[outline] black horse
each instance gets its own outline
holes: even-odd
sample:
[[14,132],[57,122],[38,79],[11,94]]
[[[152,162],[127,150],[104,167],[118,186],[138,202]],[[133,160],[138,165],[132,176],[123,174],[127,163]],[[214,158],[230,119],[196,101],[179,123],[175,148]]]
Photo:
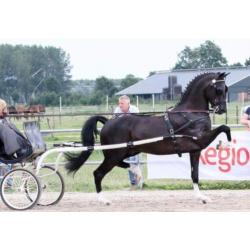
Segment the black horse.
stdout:
[[[100,195],[102,190],[101,183],[104,176],[116,166],[123,168],[128,168],[129,164],[122,161],[127,157],[136,155],[141,152],[160,155],[176,154],[189,153],[191,166],[191,176],[196,194],[204,203],[210,199],[201,194],[198,187],[199,177],[198,173],[199,159],[202,150],[208,146],[220,133],[224,132],[229,142],[231,141],[231,137],[230,128],[224,125],[219,126],[215,129],[211,130],[211,122],[209,114],[209,105],[210,103],[215,113],[221,114],[226,112],[226,99],[227,87],[225,84],[225,78],[227,74],[218,72],[219,73],[206,73],[199,75],[192,80],[187,87],[179,103],[170,111],[166,111],[165,116],[150,116],[130,114],[123,115],[109,120],[102,116],[93,116],[87,120],[82,130],[82,141],[84,146],[94,146],[94,134],[97,134],[97,121],[104,124],[100,134],[100,140],[102,145],[114,144],[128,142],[129,147],[117,149],[103,150],[104,160],[100,166],[94,172],[94,176],[97,193]],[[91,147],[90,150],[81,152],[79,155],[65,154],[68,161],[66,165],[68,172],[76,172],[85,162],[92,153]],[[133,146],[133,141],[142,140],[162,136],[164,140],[152,143],[137,146]],[[104,198],[100,198],[102,202],[109,203]]]

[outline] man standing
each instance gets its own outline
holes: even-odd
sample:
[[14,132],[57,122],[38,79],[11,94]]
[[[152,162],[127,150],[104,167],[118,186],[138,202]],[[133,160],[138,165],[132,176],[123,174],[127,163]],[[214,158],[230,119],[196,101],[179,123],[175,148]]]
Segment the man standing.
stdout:
[[[135,155],[137,156],[133,156],[126,159],[123,161],[130,164],[130,167],[128,172],[131,185],[131,190],[135,190],[138,186],[138,188],[142,188],[143,183],[142,176],[142,172],[140,168],[139,161],[139,155]],[[130,99],[128,96],[124,95],[119,98],[119,100],[118,107],[116,108],[114,112],[115,116],[118,116],[123,114],[124,113],[139,113],[139,109],[136,107],[130,104]]]
[[240,120],[241,124],[246,125],[247,125],[247,126],[250,131],[250,106],[246,106],[243,110],[243,113]]

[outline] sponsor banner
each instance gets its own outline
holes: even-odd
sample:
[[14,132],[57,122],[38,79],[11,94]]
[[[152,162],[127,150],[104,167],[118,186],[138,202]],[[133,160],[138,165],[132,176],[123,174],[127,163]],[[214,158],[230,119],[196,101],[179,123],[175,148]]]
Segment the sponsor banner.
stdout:
[[[227,141],[225,134],[222,134],[215,139],[208,147],[201,152],[199,170],[199,175],[200,179],[213,180],[250,180],[250,131],[237,131],[232,133],[232,139],[231,147],[220,149],[216,149],[221,140],[225,144]],[[147,154],[148,178],[151,179],[165,178],[186,179],[191,179],[191,169],[190,165],[189,154],[183,154],[181,158],[176,155],[166,155],[162,156]]]

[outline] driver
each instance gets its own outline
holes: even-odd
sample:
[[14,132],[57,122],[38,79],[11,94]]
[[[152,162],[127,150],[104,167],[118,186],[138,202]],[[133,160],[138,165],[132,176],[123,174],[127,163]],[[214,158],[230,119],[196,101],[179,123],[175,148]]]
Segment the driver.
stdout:
[[1,151],[12,159],[12,157],[19,158],[19,157],[23,158],[24,156],[28,156],[32,153],[31,146],[29,142],[16,127],[15,125],[9,122],[6,118],[6,117],[8,113],[7,106],[6,102],[2,99],[0,99],[0,137]]

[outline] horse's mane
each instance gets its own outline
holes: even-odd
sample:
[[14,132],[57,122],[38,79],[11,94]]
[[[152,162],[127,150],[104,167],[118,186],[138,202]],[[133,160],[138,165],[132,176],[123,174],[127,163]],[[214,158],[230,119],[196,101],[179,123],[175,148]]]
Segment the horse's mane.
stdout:
[[182,96],[180,100],[176,105],[176,106],[182,104],[186,101],[186,99],[190,94],[191,90],[197,87],[202,79],[205,78],[211,77],[212,79],[212,77],[216,78],[217,74],[213,72],[207,72],[196,76],[195,78],[190,81],[186,87]]

